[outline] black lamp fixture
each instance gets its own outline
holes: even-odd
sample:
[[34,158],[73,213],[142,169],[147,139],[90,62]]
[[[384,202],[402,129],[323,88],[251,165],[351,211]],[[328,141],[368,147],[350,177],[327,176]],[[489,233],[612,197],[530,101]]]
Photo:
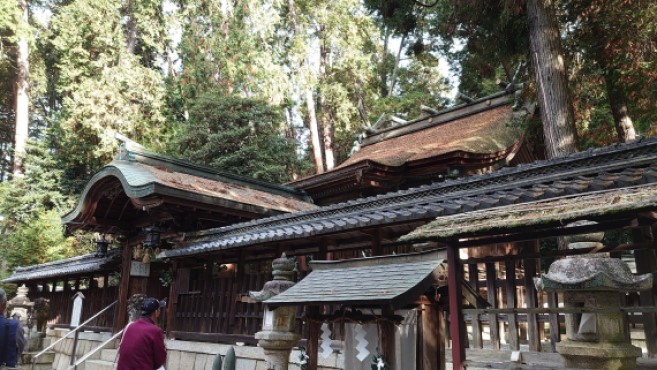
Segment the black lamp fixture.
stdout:
[[108,247],[111,241],[107,239],[105,234],[96,234],[94,238],[94,240],[96,244],[96,256],[99,257],[104,257],[106,256],[108,251]]
[[146,237],[143,243],[143,247],[146,248],[150,248],[154,249],[158,247],[160,244],[160,230],[158,227],[152,226],[154,227],[150,227],[143,229],[146,233]]

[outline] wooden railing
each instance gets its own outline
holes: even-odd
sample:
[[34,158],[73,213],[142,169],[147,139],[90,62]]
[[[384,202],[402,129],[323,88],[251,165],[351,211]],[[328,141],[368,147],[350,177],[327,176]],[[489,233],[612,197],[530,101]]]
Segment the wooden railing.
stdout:
[[643,302],[651,302],[644,295],[650,296],[654,293],[650,291],[628,294],[620,294],[622,307],[615,309],[580,308],[564,307],[557,293],[538,292],[534,286],[533,278],[540,275],[538,259],[533,259],[489,258],[490,262],[471,263],[464,266],[464,279],[480,297],[479,302],[471,302],[470,307],[462,309],[470,337],[467,347],[474,349],[497,349],[519,350],[521,346],[535,352],[555,352],[555,346],[565,333],[564,323],[566,314],[587,312],[591,313],[622,312],[625,316],[626,332],[643,330],[649,352],[653,354],[656,341],[654,320],[657,309],[654,305],[647,305]]

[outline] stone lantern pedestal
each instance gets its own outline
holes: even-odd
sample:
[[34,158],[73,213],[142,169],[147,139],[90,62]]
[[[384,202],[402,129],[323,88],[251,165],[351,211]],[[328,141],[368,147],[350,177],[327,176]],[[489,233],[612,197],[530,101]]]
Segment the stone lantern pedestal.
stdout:
[[[580,308],[585,311],[580,314],[566,314],[566,340],[556,344],[556,348],[567,368],[575,368],[617,370],[630,370],[636,368],[636,358],[642,355],[641,349],[632,345],[626,341],[624,317],[620,310],[620,294],[626,292],[650,290],[653,284],[652,273],[636,276],[632,274],[628,266],[619,259],[609,258],[605,253],[580,256],[568,257],[555,261],[550,267],[547,274],[535,279],[537,289],[563,293],[564,308]],[[603,232],[570,237],[569,249],[596,247],[602,247]],[[605,312],[595,312],[601,309]]]
[[[296,346],[301,336],[295,333],[296,317],[297,308],[292,306],[272,309],[265,304],[265,311],[262,331],[255,334],[255,339],[258,339],[258,345],[263,349],[267,370],[287,370],[291,349]],[[273,280],[266,283],[261,291],[255,292],[250,292],[250,297],[255,300],[261,302],[281,293],[294,285],[293,281],[295,262],[293,258],[287,258],[284,253],[281,258],[275,259],[272,263]]]

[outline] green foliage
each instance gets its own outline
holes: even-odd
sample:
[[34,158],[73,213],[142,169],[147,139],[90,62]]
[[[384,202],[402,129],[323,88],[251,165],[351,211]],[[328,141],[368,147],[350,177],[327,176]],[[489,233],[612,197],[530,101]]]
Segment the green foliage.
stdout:
[[52,210],[50,211],[37,211],[35,217],[29,220],[25,220],[14,224],[0,240],[0,251],[10,267],[31,265],[63,258],[67,256],[68,245],[63,235],[63,230],[60,219],[56,211]]
[[568,31],[564,43],[571,69],[571,87],[574,97],[575,112],[584,147],[607,145],[617,141],[613,118],[610,109],[610,94],[614,95],[616,100],[623,100],[632,119],[638,134],[653,135],[657,132],[657,114],[654,103],[657,98],[657,90],[653,88],[657,80],[657,28],[653,25],[657,12],[657,4],[649,1],[608,1],[588,0],[586,1],[565,1],[561,3],[564,22]]
[[282,118],[280,110],[260,100],[242,98],[234,96],[227,97],[215,92],[201,94],[192,104],[189,111],[189,121],[180,127],[180,131],[172,144],[171,151],[178,154],[183,158],[228,172],[252,177],[263,180],[281,183],[288,180],[293,169],[297,164],[293,143],[281,135],[278,128]]
[[[120,1],[103,1],[81,0],[62,7],[52,21],[52,47],[56,56],[54,66],[57,71],[56,89],[62,98],[62,108],[57,119],[56,136],[60,158],[69,169],[68,176],[73,182],[71,186],[78,189],[101,166],[110,161],[117,148],[114,134],[118,132],[150,147],[158,147],[166,136],[167,127],[164,114],[165,88],[161,75],[156,71],[140,64],[139,58],[127,52],[122,22]],[[146,37],[143,47],[155,48],[155,40]]]
[[62,172],[43,143],[36,144],[30,143],[27,148],[27,154],[25,162],[25,178],[16,178],[11,181],[0,183],[0,214],[4,217],[0,223],[0,254],[7,262],[10,267],[22,266],[45,262],[72,256],[78,253],[79,243],[75,238],[65,238],[59,213],[72,205],[60,191]]

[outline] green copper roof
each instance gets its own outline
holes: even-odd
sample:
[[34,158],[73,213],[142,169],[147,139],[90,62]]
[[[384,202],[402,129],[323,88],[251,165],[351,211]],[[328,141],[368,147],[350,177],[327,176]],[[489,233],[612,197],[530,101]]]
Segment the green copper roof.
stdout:
[[194,201],[218,207],[263,215],[271,215],[283,212],[292,212],[312,209],[316,207],[304,193],[286,186],[264,182],[246,177],[221,172],[208,167],[198,165],[133,148],[128,149],[123,144],[117,158],[97,172],[86,186],[75,209],[62,217],[63,224],[78,222],[90,202],[88,198],[109,179],[118,179],[126,195],[132,199],[153,196],[166,196],[186,201]]

